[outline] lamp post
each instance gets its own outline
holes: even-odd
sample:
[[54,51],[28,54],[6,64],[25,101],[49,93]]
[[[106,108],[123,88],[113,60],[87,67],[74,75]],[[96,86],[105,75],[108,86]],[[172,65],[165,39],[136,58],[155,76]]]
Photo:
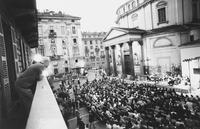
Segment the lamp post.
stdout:
[[147,56],[146,63],[147,61],[147,66],[146,71],[149,76],[149,62],[150,60]]
[[190,61],[194,60],[192,59],[194,58],[190,58],[188,59],[183,60],[183,62],[187,62],[188,64],[188,70],[190,82],[189,84],[190,88],[189,90],[191,94],[191,80],[190,67]]
[[[198,61],[198,67],[200,70],[200,56],[198,57],[193,58]],[[200,73],[199,76],[199,85],[198,89],[200,89]]]

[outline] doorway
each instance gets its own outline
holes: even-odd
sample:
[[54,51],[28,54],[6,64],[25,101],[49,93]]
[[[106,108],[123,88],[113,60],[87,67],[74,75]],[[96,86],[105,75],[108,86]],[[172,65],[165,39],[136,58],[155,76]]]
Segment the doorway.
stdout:
[[131,66],[132,68],[130,60],[130,55],[124,55],[124,59],[125,67],[125,74],[131,75]]

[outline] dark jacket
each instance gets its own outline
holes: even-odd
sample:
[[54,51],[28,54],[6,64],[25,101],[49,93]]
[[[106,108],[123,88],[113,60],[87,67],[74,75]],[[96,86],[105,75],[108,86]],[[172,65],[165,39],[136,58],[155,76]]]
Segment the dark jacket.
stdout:
[[34,94],[36,88],[37,82],[38,80],[39,82],[40,76],[41,75],[43,70],[44,70],[44,66],[40,63],[35,63],[37,64],[32,64],[30,67],[20,74],[15,83],[15,86],[19,88],[27,89],[31,89]]
[[83,121],[81,119],[79,122],[79,129],[85,129],[85,125]]

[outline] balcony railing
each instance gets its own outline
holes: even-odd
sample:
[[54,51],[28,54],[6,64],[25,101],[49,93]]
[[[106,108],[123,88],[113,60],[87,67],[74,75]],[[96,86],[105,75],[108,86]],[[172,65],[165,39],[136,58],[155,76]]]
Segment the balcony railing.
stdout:
[[29,116],[26,127],[26,129],[67,129],[67,127],[63,118],[60,110],[57,103],[53,93],[48,82],[46,78],[44,78],[44,79],[38,82],[37,85],[36,91],[34,97],[32,104],[31,110]]

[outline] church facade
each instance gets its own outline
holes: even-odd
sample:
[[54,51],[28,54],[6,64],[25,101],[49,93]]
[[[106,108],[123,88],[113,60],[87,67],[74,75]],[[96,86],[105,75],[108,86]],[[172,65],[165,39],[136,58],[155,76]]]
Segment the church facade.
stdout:
[[169,72],[178,72],[184,76],[189,76],[187,72],[181,69],[184,64],[185,57],[181,55],[184,48],[183,44],[192,42],[196,41],[199,45],[200,31],[200,10],[200,1],[194,0],[183,0],[185,1],[177,0],[170,1],[164,0],[130,0],[124,4],[119,7],[116,12],[117,16],[116,22],[118,26],[111,29],[103,40],[106,52],[106,70],[108,74],[112,74],[115,76],[127,75],[131,75],[134,77],[138,75],[151,74],[156,74],[160,75]]

